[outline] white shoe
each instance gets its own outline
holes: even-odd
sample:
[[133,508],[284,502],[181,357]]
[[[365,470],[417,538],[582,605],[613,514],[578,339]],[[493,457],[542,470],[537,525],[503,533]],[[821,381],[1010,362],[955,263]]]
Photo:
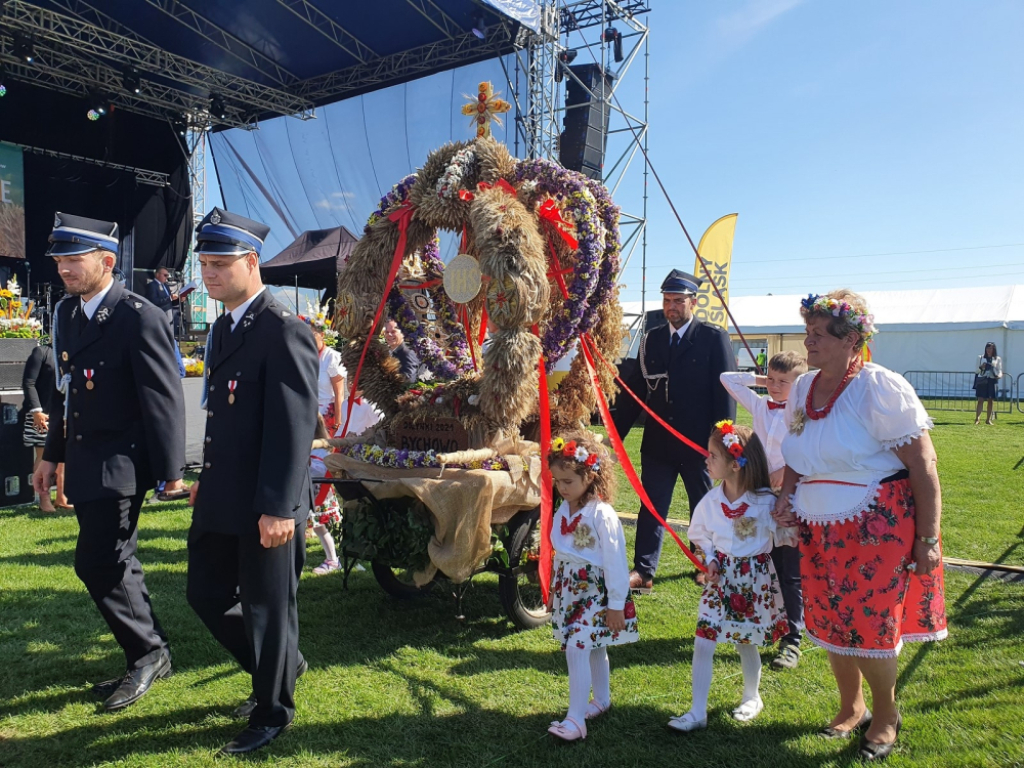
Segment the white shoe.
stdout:
[[690,711],[680,716],[670,719],[668,726],[673,729],[682,732],[688,732],[707,728],[707,717],[699,719]]
[[746,722],[755,719],[762,711],[764,707],[763,700],[759,697],[742,702],[737,708],[732,711],[732,716],[736,721]]

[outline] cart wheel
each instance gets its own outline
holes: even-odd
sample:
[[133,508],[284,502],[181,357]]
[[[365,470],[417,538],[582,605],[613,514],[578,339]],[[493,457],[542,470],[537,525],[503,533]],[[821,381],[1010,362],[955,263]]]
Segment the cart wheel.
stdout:
[[431,581],[422,586],[417,586],[413,580],[413,571],[406,569],[396,569],[374,559],[371,563],[371,569],[374,576],[381,588],[390,595],[398,599],[412,599],[426,595],[432,588],[435,582]]
[[517,576],[499,576],[499,595],[505,612],[518,629],[534,629],[550,622],[550,615],[542,599],[538,573],[537,553],[531,551],[535,532],[539,523],[539,508],[518,513],[508,524],[511,534],[506,544],[510,565],[521,568]]

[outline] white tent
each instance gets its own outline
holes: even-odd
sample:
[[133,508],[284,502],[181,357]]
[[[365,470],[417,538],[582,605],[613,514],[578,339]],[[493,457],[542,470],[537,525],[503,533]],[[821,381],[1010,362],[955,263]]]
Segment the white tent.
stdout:
[[[944,289],[864,292],[879,330],[872,344],[874,361],[898,372],[917,371],[972,371],[987,341],[995,342],[1004,363],[1006,385],[1024,371],[1024,284],[983,288]],[[803,335],[804,328],[799,315],[800,295],[734,297],[729,306],[745,336],[762,338],[773,335]],[[624,302],[623,308],[627,323],[640,314],[640,302]],[[647,303],[647,310],[660,309],[660,294]]]

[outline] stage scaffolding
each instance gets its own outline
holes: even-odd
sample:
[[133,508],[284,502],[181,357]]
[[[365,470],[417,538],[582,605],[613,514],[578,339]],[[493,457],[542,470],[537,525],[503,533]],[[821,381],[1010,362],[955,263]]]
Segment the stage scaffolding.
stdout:
[[[649,29],[642,19],[650,12],[649,0],[548,0],[544,3],[541,32],[529,35],[524,46],[515,52],[512,72],[506,65],[505,73],[518,110],[514,154],[559,161],[560,122],[566,114],[565,81],[571,77],[595,100],[605,102],[609,112],[608,148],[603,169],[603,181],[614,197],[621,191],[637,191],[639,211],[621,211],[622,273],[639,248],[642,278],[641,299],[645,304],[648,166],[646,156],[648,137],[649,96]],[[594,63],[614,78],[611,90],[598,94],[589,88],[570,70],[571,65]],[[631,72],[642,68],[643,92],[621,86]],[[610,30],[621,35],[621,61],[616,61],[614,42]],[[572,108],[590,108],[588,104]]]

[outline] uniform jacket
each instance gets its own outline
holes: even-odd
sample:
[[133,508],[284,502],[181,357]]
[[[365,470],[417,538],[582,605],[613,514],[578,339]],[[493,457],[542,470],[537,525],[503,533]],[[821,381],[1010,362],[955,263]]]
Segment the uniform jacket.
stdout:
[[254,531],[261,515],[303,520],[312,506],[313,494],[308,465],[318,414],[317,387],[319,360],[313,337],[305,323],[273,300],[266,290],[253,301],[235,330],[227,331],[228,317],[220,318],[211,331],[207,357],[208,393],[203,465],[192,523],[205,531],[237,535]]
[[[73,503],[133,495],[154,486],[156,481],[181,479],[185,462],[184,403],[171,331],[164,314],[146,300],[115,281],[89,321],[82,327],[83,310],[78,296],[60,302],[53,318],[57,327],[55,356],[60,375],[71,374],[66,393],[55,392],[50,407],[49,427],[44,454],[46,460],[66,464],[65,493]],[[64,420],[65,400],[69,406],[66,426]]]
[[[641,343],[638,362],[623,381],[656,413],[676,430],[697,444],[705,448],[713,425],[721,419],[735,419],[735,404],[719,380],[721,372],[735,370],[735,360],[728,334],[721,328],[703,323],[694,317],[673,353],[670,349],[670,326],[666,324],[646,333]],[[641,453],[667,452],[672,456],[684,451],[698,455],[649,417],[646,422],[641,447]],[[640,406],[626,393],[617,396],[615,425],[622,437],[626,435],[640,413]]]
[[161,284],[158,280],[154,279],[146,285],[146,298],[155,306],[162,311],[167,312],[171,310],[173,303],[170,294],[170,285],[166,284]]

